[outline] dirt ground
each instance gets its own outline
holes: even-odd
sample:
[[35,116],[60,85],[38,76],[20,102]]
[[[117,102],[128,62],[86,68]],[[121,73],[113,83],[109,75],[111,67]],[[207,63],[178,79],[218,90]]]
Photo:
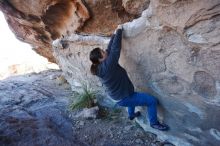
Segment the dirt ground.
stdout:
[[74,127],[76,131],[77,134],[75,138],[85,142],[87,144],[85,145],[94,146],[172,146],[172,144],[158,140],[156,135],[152,133],[146,132],[133,120],[133,121],[129,120],[126,116],[124,112],[125,111],[115,110],[108,110],[108,113],[102,117],[100,117],[97,119],[90,119],[74,118],[73,121]]

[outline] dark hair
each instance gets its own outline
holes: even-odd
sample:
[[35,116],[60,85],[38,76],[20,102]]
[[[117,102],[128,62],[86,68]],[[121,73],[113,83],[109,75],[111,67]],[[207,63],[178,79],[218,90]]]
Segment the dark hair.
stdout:
[[100,65],[99,59],[103,58],[102,57],[101,50],[100,48],[94,48],[90,53],[90,59],[92,63],[90,70],[93,75],[97,75],[98,67],[99,63]]

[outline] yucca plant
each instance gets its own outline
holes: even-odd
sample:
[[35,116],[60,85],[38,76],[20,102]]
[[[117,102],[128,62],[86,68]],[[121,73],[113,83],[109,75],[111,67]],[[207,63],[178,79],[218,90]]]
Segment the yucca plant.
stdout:
[[72,110],[76,109],[89,108],[94,106],[95,105],[94,101],[96,93],[92,90],[90,89],[86,86],[84,86],[83,89],[83,91],[75,94],[74,98],[75,98],[77,99],[70,104],[70,107]]

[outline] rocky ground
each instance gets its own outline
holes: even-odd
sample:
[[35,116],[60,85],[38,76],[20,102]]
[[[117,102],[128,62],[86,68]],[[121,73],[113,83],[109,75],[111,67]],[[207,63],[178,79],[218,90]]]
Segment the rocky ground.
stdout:
[[145,132],[133,121],[129,121],[122,111],[118,110],[110,110],[102,109],[101,115],[97,118],[91,119],[87,119],[73,116],[80,111],[70,111],[69,106],[70,100],[73,94],[69,85],[62,76],[62,72],[58,70],[50,70],[35,74],[37,73],[11,77],[0,81],[0,146],[30,146],[34,145],[45,146],[146,146],[153,146],[172,145],[165,142],[160,142],[154,134]]

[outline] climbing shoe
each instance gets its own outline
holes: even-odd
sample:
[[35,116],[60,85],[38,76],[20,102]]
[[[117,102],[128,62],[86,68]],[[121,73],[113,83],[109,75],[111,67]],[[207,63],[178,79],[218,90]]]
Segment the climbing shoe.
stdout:
[[127,117],[131,120],[132,120],[136,117],[138,117],[142,114],[140,113],[142,112],[139,111],[135,112],[135,114],[131,116]]
[[165,131],[169,130],[169,129],[168,125],[161,123],[157,122],[156,124],[151,124],[151,127],[155,129],[162,130],[160,131]]

